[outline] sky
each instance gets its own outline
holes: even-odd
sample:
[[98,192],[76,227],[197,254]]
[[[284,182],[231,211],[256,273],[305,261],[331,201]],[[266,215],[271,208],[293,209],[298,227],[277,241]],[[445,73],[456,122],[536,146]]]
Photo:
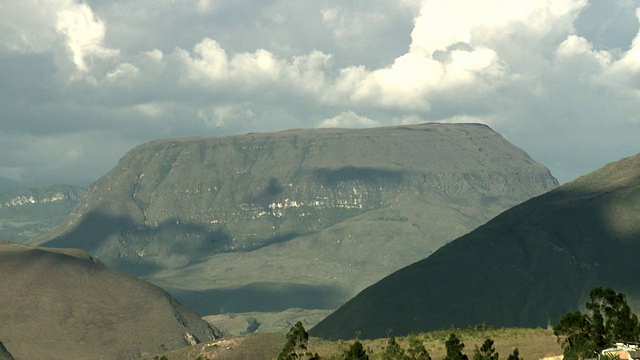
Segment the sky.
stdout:
[[193,136],[219,136],[290,129],[329,127],[357,128],[433,122],[483,122],[548,168],[562,184],[611,162],[640,152],[640,0],[279,0],[0,0],[0,177],[30,185],[67,184],[89,185],[117,165],[117,161],[135,146],[154,139]]

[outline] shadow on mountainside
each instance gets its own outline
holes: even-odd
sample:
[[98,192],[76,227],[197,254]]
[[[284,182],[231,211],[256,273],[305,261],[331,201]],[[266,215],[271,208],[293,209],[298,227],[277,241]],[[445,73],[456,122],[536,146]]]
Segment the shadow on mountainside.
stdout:
[[406,171],[381,169],[379,168],[348,166],[334,169],[326,168],[315,169],[312,173],[320,184],[329,187],[334,187],[341,182],[349,182],[358,181],[367,184],[382,184],[380,183],[399,185],[406,175]]
[[219,253],[229,253],[254,251],[270,245],[287,242],[298,237],[311,234],[311,232],[288,232],[264,239],[256,238],[254,242],[234,243],[231,236],[223,227],[213,228],[204,225],[174,221],[166,221],[155,227],[151,227],[139,224],[132,218],[124,216],[113,216],[99,212],[93,212],[86,215],[78,225],[70,231],[42,244],[42,246],[62,248],[79,248],[96,256],[110,266],[137,276],[149,276],[158,270],[198,263],[205,257]]
[[183,304],[203,315],[219,314],[229,312],[247,312],[251,311],[268,312],[277,312],[292,308],[319,309],[333,309],[336,303],[344,302],[346,295],[336,287],[288,283],[264,282],[235,287],[203,290],[189,290],[173,288],[164,288]]
[[640,284],[637,280],[637,269],[640,252],[640,156],[613,163],[595,172],[508,210],[472,232],[442,247],[429,257],[392,274],[363,291],[311,330],[310,334],[328,339],[351,339],[356,330],[362,332],[361,338],[384,337],[388,328],[393,328],[396,335],[455,327],[463,328],[480,324],[501,327],[536,327],[556,323],[564,313],[578,309],[584,303],[590,290],[597,286],[609,286],[626,294],[635,311],[640,310]]

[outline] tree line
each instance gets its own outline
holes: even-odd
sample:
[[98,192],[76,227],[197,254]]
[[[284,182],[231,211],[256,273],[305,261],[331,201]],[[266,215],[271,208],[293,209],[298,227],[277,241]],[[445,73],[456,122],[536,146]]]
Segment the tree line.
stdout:
[[[276,360],[318,360],[322,359],[319,354],[309,352],[307,345],[309,336],[300,321],[293,326],[287,335],[287,341]],[[431,356],[421,340],[415,334],[408,337],[408,347],[405,349],[398,343],[395,336],[389,337],[386,346],[381,355],[381,360],[432,360]],[[455,333],[451,333],[449,337],[445,342],[446,356],[443,360],[469,360],[467,356],[461,352],[465,346]],[[363,346],[361,342],[357,340],[339,357],[333,356],[327,359],[338,360],[370,360],[369,355]],[[487,338],[481,347],[475,347],[473,356],[473,360],[499,360],[499,355],[493,346],[494,342],[491,338]],[[517,347],[510,356],[506,360],[521,360]]]
[[[613,347],[618,343],[640,343],[640,322],[627,303],[625,294],[616,292],[610,287],[598,287],[591,290],[585,306],[586,310],[584,313],[579,310],[567,312],[553,328],[554,334],[562,348],[565,360],[581,360],[597,358],[602,350]],[[277,360],[318,360],[322,358],[316,353],[307,352],[308,335],[300,321],[287,333],[287,341]],[[416,336],[408,336],[408,348],[402,348],[395,337],[390,337],[381,355],[383,360],[432,360],[422,341]],[[442,360],[470,360],[462,351],[465,346],[455,334],[451,333],[445,343],[446,357]],[[495,351],[493,339],[487,338],[481,347],[475,347],[472,360],[499,360],[499,354]],[[369,355],[357,339],[339,358],[334,356],[328,359],[361,360],[369,360]],[[522,360],[516,347],[512,354],[508,355],[507,360]]]

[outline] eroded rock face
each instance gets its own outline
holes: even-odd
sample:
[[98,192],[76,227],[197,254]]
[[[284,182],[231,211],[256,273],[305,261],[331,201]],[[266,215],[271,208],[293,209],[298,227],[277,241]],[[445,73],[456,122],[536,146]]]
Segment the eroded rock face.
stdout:
[[[90,187],[85,198],[64,225],[41,239],[51,246],[77,247],[87,250],[112,266],[143,276],[167,287],[195,290],[207,290],[267,283],[279,283],[329,286],[340,293],[322,306],[332,306],[390,272],[425,257],[445,243],[473,229],[509,207],[554,188],[558,184],[548,170],[486,126],[475,124],[426,124],[420,125],[358,130],[321,129],[215,138],[160,140],[137,147],[120,160],[118,166]],[[314,271],[300,270],[308,267],[311,257]]]

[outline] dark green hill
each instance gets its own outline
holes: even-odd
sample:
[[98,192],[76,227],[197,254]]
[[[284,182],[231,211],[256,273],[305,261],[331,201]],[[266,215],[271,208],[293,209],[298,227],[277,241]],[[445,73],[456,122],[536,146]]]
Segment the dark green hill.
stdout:
[[49,231],[66,219],[84,194],[84,188],[70,185],[56,185],[38,188],[16,188],[0,190],[0,239],[16,242],[25,242],[30,238],[43,233]]
[[214,330],[194,312],[184,307],[158,287],[109,268],[83,251],[75,250],[39,248],[9,243],[0,243],[0,338],[17,359],[132,359],[158,352],[160,348],[174,349],[189,345],[190,335],[201,341],[211,341],[214,337]]
[[548,320],[554,323],[567,311],[578,309],[594,286],[611,286],[627,295],[635,309],[640,309],[640,284],[637,277],[640,254],[640,154],[619,161],[506,211],[483,226],[443,247],[429,257],[395,273],[363,291],[311,330],[312,335],[331,339],[352,338],[355,330],[361,330],[363,338],[382,337],[389,327],[398,335],[412,332],[482,324],[500,326],[545,326]]
[[508,208],[558,185],[548,170],[486,126],[477,124],[425,124],[360,130],[327,129],[290,131],[217,138],[170,139],[141,145],[123,157],[115,168],[91,186],[66,223],[39,240],[48,246],[82,248],[112,266],[142,277],[164,287],[203,315],[225,311],[275,311],[292,307],[333,309],[369,285],[396,270],[426,256],[450,240],[464,234]]

